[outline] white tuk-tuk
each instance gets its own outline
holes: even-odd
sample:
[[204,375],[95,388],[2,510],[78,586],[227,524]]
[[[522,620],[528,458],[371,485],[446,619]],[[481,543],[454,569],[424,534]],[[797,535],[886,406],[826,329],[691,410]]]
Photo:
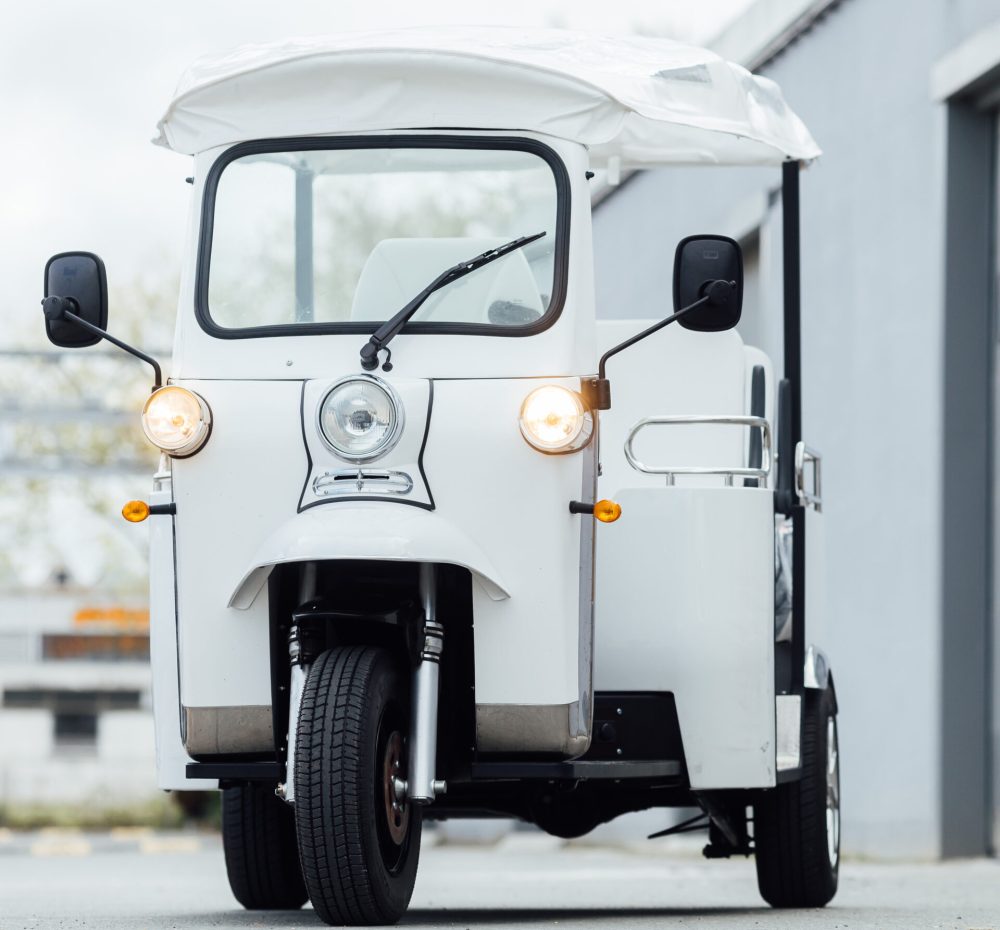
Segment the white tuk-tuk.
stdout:
[[[700,808],[702,815],[663,832],[708,828],[707,857],[755,854],[761,895],[775,907],[821,907],[836,893],[839,850],[839,778],[834,683],[816,640],[822,613],[819,457],[801,442],[798,174],[820,152],[775,85],[705,51],[668,42],[543,31],[454,29],[353,34],[240,49],[190,69],[159,126],[158,143],[193,157],[191,217],[169,382],[152,359],[108,334],[105,268],[92,253],[62,253],[46,265],[45,323],[50,340],[63,347],[109,340],[154,365],[155,386],[141,414],[144,433],[163,452],[150,499],[125,505],[128,520],[151,519],[151,634],[159,785],[168,790],[223,788],[224,849],[232,892],[246,908],[295,908],[309,900],[327,923],[393,923],[405,912],[414,886],[423,820],[489,816],[520,818],[560,837],[576,837],[625,812],[657,807]],[[774,165],[782,179],[784,280],[784,373],[736,333],[742,302],[742,258],[736,241],[695,231],[676,248],[672,314],[659,321],[595,320],[591,223],[593,172],[611,184],[626,170],[681,164]]]

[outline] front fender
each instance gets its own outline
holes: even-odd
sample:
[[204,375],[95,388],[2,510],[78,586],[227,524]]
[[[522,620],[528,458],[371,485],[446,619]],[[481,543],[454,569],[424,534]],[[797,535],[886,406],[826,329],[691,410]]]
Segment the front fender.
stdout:
[[275,565],[298,561],[349,560],[428,562],[452,564],[467,568],[493,601],[509,598],[509,592],[488,558],[473,540],[435,512],[391,502],[359,502],[354,504],[332,504],[311,508],[289,519],[262,543],[230,597],[229,606],[241,610],[249,609],[266,582]]

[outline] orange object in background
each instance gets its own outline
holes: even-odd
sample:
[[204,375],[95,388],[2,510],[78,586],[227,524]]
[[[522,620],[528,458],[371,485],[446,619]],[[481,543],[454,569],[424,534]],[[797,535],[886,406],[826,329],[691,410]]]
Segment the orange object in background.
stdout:
[[149,625],[149,609],[115,607],[105,608],[83,608],[76,611],[73,617],[74,626],[85,626],[91,624],[109,626],[118,629],[147,629]]

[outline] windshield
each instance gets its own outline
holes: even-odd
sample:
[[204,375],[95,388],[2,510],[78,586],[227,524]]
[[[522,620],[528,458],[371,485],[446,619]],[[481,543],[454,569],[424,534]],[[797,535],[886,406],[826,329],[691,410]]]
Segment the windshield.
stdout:
[[205,223],[211,223],[203,255],[200,315],[209,328],[242,331],[246,334],[313,331],[370,332],[394,315],[447,268],[527,233],[544,231],[546,235],[433,293],[411,318],[410,329],[491,332],[535,331],[559,310],[552,296],[561,290],[556,258],[563,246],[557,227],[564,208],[558,195],[557,160],[545,147],[527,143],[499,148],[449,147],[397,139],[391,146],[322,148],[314,146],[263,152],[256,150],[230,159],[209,185]]

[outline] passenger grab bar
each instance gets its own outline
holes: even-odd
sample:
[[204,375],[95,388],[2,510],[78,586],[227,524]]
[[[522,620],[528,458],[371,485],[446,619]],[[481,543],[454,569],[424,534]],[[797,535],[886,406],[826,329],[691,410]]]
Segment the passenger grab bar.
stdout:
[[[771,432],[767,418],[754,416],[704,415],[675,415],[643,418],[634,425],[629,432],[624,445],[625,456],[631,466],[641,473],[666,476],[668,486],[673,485],[675,475],[723,475],[727,486],[732,486],[735,477],[757,478],[759,482],[759,487],[766,488],[771,465]],[[759,429],[761,433],[762,459],[760,467],[668,466],[654,466],[645,464],[636,457],[633,448],[633,443],[638,433],[647,426],[668,425],[735,425]]]
[[[800,503],[804,506],[812,506],[816,512],[822,512],[822,499],[821,472],[822,458],[820,453],[807,446],[804,442],[800,441],[796,444],[794,466],[796,495]],[[812,464],[812,491],[807,491],[805,470],[808,464]]]

